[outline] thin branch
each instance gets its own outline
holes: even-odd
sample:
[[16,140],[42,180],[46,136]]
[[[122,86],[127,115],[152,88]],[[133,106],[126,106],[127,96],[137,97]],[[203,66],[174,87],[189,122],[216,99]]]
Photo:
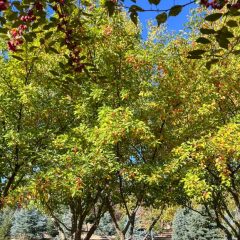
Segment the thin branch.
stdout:
[[[168,12],[172,9],[170,8],[166,9],[141,9],[141,12],[158,12],[156,13],[164,12]],[[180,5],[181,7],[185,7],[194,3],[195,3],[195,1],[191,1],[188,3]],[[127,9],[131,10],[131,6],[127,6],[123,5],[124,8]]]

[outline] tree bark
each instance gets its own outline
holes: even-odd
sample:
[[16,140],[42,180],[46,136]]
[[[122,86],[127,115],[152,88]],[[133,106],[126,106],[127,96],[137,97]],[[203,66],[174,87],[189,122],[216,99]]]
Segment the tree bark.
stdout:
[[108,201],[107,205],[109,212],[110,215],[113,221],[115,229],[120,240],[125,240],[125,234],[121,230],[118,223],[114,213],[114,210],[110,203]]
[[153,221],[148,230],[148,231],[143,240],[147,240],[150,235],[150,239],[151,237],[151,233],[154,227],[159,220],[162,214],[162,211]]

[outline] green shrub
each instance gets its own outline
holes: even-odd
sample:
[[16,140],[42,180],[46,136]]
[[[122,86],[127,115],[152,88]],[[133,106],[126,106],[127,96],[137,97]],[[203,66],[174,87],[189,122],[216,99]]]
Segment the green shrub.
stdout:
[[10,238],[10,232],[12,225],[13,221],[14,211],[12,209],[8,208],[4,209],[0,212],[0,240],[5,240]]

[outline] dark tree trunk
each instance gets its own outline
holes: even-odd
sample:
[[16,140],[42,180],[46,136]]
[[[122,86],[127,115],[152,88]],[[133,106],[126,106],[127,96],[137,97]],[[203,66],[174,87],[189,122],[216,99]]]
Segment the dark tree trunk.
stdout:
[[227,235],[227,240],[232,240],[232,238],[233,240],[232,235]]
[[75,233],[74,238],[74,240],[81,240],[82,230],[83,229],[78,228]]

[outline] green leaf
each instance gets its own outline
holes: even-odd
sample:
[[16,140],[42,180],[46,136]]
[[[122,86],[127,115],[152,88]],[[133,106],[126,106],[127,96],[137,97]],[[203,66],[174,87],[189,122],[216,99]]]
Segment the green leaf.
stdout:
[[55,48],[51,47],[49,47],[49,50],[57,54],[59,54],[59,53]]
[[85,74],[89,77],[91,77],[91,76],[87,68],[84,67],[83,70]]
[[212,22],[217,20],[221,18],[223,14],[221,13],[215,13],[211,14],[205,17],[205,20],[208,21]]
[[200,32],[203,34],[207,34],[207,35],[211,34],[215,34],[217,32],[213,29],[204,28],[200,28]]
[[35,38],[36,40],[36,34],[34,32],[30,32],[30,33],[24,35],[25,40],[28,42],[33,42],[34,40]]
[[9,37],[5,34],[0,33],[0,38],[5,40],[9,40]]
[[41,38],[39,39],[41,40],[39,40],[42,45],[46,44],[45,43],[45,39]]
[[60,68],[64,69],[66,66],[67,65],[61,62],[59,62],[59,64]]
[[208,39],[204,37],[200,37],[195,41],[198,43],[204,44],[208,44],[212,42]]
[[194,56],[196,55],[188,55],[187,58],[192,59],[202,59],[202,56],[198,55]]
[[157,21],[159,27],[161,23],[162,24],[166,22],[167,18],[167,14],[165,13],[166,12],[162,13],[156,16],[156,19]]
[[82,0],[81,3],[82,4],[85,6],[89,6],[87,7],[91,6],[91,3],[89,1]]
[[22,21],[18,19],[16,21],[15,20],[11,26],[13,28],[17,28],[21,23],[22,25]]
[[233,54],[238,55],[240,54],[240,50],[235,50],[234,49]]
[[218,61],[219,63],[219,59],[212,59],[206,63],[206,67],[209,71],[210,70],[212,65],[217,63]]
[[12,57],[20,61],[24,61],[22,60],[24,59],[16,55],[11,55]]
[[1,15],[0,20],[0,22],[3,26],[6,22],[6,21],[5,17],[2,17]]
[[228,30],[228,29],[225,25],[223,28],[216,32],[218,33],[217,37],[222,38],[230,38],[234,37],[234,34]]
[[30,53],[31,52],[35,50],[40,48],[36,46],[31,46],[29,49]]
[[50,17],[49,21],[50,20],[53,24],[54,23],[58,22],[58,19],[55,17]]
[[50,70],[50,73],[55,76],[58,76],[59,75],[58,72],[54,71],[55,70]]
[[133,5],[129,8],[129,12],[143,12],[144,10],[144,9],[136,5]]
[[230,41],[226,38],[217,38],[216,36],[216,40],[221,48],[228,49],[228,48]]
[[134,11],[130,13],[130,17],[133,23],[136,25],[138,24],[138,13]]
[[194,55],[192,56],[201,55],[207,51],[202,49],[196,49],[198,50],[189,51],[189,54]]
[[149,0],[147,1],[151,4],[158,5],[160,2],[160,0]]
[[169,12],[169,16],[176,16],[181,13],[182,9],[182,6],[180,5],[176,5],[172,7]]
[[0,28],[0,33],[2,33],[6,34],[8,31],[8,29],[6,28]]
[[231,8],[229,12],[228,12],[230,16],[240,16],[240,12],[237,10],[239,9]]
[[35,29],[39,27],[39,26],[38,22],[34,22],[32,25],[32,29]]
[[45,35],[45,39],[48,39],[52,36],[53,32],[54,31],[49,31],[51,32],[47,32]]
[[82,56],[81,55],[80,60],[85,60],[86,58],[86,56]]
[[233,20],[229,20],[226,24],[228,25],[226,26],[233,27],[238,27],[238,23],[237,22]]
[[52,47],[50,46],[52,46],[57,42],[55,40],[50,42],[49,41],[48,46]]
[[83,11],[82,13],[81,11],[82,15],[89,17],[92,17],[94,15]]
[[15,21],[18,17],[18,12],[12,12],[6,17],[8,21]]

